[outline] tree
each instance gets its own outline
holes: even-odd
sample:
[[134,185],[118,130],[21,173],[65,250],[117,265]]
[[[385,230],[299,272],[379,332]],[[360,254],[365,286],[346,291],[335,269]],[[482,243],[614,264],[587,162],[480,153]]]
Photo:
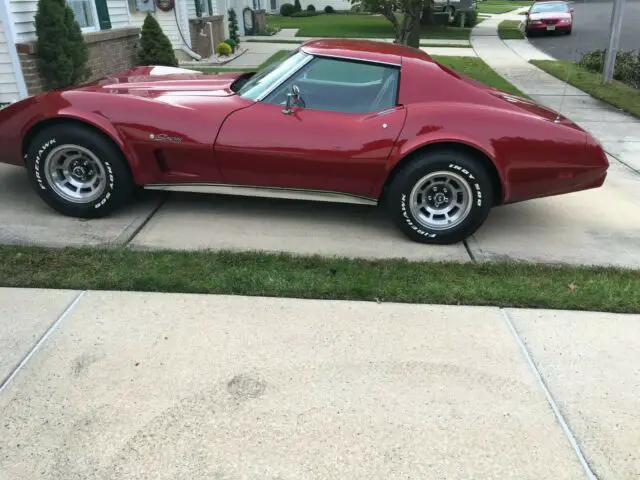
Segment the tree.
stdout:
[[366,11],[373,13],[382,14],[393,25],[395,33],[395,42],[419,48],[420,28],[420,22],[422,17],[425,2],[431,3],[433,0],[351,0],[352,4],[362,5]]
[[72,86],[86,79],[91,73],[87,66],[89,55],[87,47],[79,25],[75,19],[74,13],[64,0],[39,0],[35,19],[36,37],[37,35],[36,48],[38,59],[38,69],[46,89],[57,89]]
[[229,37],[235,41],[236,45],[240,43],[239,30],[237,15],[234,9],[228,9],[229,25]]
[[154,17],[148,13],[144,21],[141,33],[140,44],[138,55],[138,61],[139,65],[153,65],[177,67],[179,65],[171,43]]

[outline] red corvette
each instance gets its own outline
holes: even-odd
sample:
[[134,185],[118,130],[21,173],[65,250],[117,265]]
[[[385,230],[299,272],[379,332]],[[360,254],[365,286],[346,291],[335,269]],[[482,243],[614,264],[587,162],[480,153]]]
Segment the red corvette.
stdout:
[[161,67],[140,67],[76,88],[50,92],[15,103],[0,111],[0,161],[25,167],[37,193],[53,208],[66,215],[88,218],[104,216],[129,200],[136,185],[147,189],[261,196],[384,205],[399,228],[411,239],[426,243],[455,243],[472,234],[484,222],[492,206],[599,187],[605,180],[609,163],[598,141],[567,119],[534,103],[485,86],[441,66],[420,50],[393,44],[354,40],[321,40],[308,42],[280,61],[259,72],[211,74]]

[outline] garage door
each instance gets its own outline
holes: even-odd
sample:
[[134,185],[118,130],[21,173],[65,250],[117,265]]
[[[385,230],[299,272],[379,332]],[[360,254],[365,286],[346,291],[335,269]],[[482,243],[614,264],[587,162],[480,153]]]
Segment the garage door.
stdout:
[[0,106],[14,101],[19,99],[19,94],[18,87],[13,66],[9,52],[7,41],[4,28],[1,17],[0,18]]

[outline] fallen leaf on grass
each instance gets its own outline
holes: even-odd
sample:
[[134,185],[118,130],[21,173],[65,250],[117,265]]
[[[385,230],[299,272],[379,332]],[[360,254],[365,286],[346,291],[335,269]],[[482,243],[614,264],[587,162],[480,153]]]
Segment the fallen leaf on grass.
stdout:
[[575,291],[578,287],[574,284],[572,283],[568,285],[568,287],[570,291]]

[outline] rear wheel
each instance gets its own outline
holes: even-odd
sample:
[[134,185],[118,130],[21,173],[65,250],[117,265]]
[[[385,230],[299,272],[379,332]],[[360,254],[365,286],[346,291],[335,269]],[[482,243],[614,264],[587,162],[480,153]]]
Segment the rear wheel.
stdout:
[[493,190],[491,180],[485,168],[472,156],[453,150],[440,150],[419,155],[396,174],[390,185],[386,199],[389,214],[400,230],[412,240],[423,243],[440,244],[452,244],[462,241],[475,232],[485,221],[493,203]]
[[60,124],[48,128],[37,134],[29,146],[26,156],[26,164],[31,182],[35,190],[48,205],[64,215],[82,218],[97,218],[105,216],[128,201],[134,189],[132,177],[122,153],[103,135],[86,127],[66,124]]

